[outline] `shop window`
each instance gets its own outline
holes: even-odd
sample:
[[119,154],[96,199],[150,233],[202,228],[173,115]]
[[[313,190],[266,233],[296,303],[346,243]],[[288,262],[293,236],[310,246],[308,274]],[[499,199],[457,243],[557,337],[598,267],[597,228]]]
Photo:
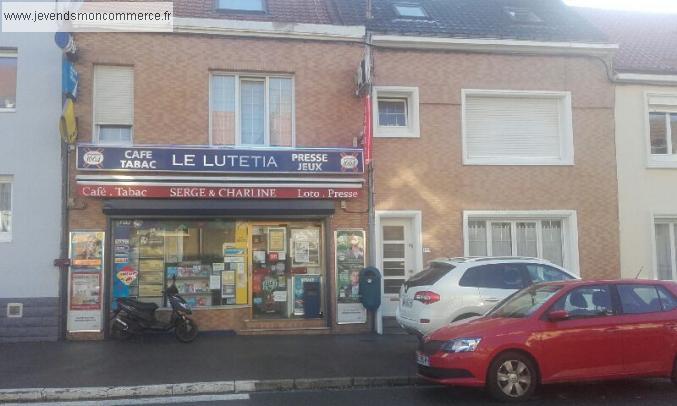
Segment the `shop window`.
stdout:
[[0,49],[0,112],[13,112],[16,108],[17,73],[17,55],[16,51],[8,51]]
[[211,145],[279,146],[288,148],[294,144],[293,103],[293,80],[288,77],[256,76],[216,74],[211,77],[210,94],[210,121]]
[[12,231],[12,188],[11,177],[5,176],[0,176],[0,242],[4,242],[11,241]]
[[[320,225],[302,222],[287,222],[264,225],[232,220],[117,220],[113,222],[113,297],[133,297],[145,302],[152,302],[162,306],[167,306],[164,290],[174,282],[181,296],[194,307],[239,306],[252,307],[253,317],[274,319],[322,317],[323,311],[324,268]],[[305,314],[309,308],[313,314]]]
[[[296,317],[313,318],[321,317],[323,311],[322,300],[323,282],[321,240],[321,229],[319,225],[305,224],[290,224],[270,226],[253,226],[252,231],[252,251],[253,273],[252,284],[254,317],[267,319]],[[313,314],[305,314],[308,310]]]
[[94,141],[103,144],[127,145],[132,143],[134,98],[134,73],[132,67],[97,65],[94,69],[94,134]]

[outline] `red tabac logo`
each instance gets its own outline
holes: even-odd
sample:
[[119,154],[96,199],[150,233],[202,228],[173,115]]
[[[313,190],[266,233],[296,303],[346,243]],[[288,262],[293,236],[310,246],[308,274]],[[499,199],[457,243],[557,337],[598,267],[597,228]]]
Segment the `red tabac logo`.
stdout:
[[341,156],[340,163],[342,171],[347,171],[356,172],[358,169],[359,161],[357,157],[353,154],[347,153],[341,153],[340,156]]
[[104,160],[104,155],[102,149],[89,149],[85,151],[83,157],[83,161],[86,167],[94,167],[101,168]]

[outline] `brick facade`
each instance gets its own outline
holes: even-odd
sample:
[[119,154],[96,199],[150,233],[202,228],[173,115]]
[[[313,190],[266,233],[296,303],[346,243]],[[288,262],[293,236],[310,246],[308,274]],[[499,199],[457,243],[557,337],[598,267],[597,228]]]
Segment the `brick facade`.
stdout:
[[[362,127],[362,104],[354,95],[353,78],[364,48],[360,43],[329,42],[273,39],[253,39],[183,34],[97,34],[75,34],[80,56],[77,65],[80,76],[80,95],[76,107],[79,129],[78,142],[90,142],[92,138],[92,103],[93,67],[97,64],[133,66],[134,72],[134,144],[176,144],[209,145],[209,72],[268,73],[293,74],[297,147],[352,147],[354,138],[360,135]],[[106,229],[108,220],[102,212],[102,201],[76,196],[74,154],[71,154],[71,205],[69,226],[71,230]],[[361,228],[367,230],[367,191],[365,186],[362,198],[348,201],[345,210],[337,202],[335,215],[328,217],[325,243],[332,248],[333,231],[338,228]],[[203,330],[244,330],[249,316],[249,309],[208,309],[195,311],[196,320]],[[340,326],[336,324],[334,257],[326,255],[325,287],[326,309],[331,315],[322,322],[333,332],[356,332],[369,330],[370,324]],[[286,328],[291,322],[281,321],[251,328]],[[317,327],[317,321],[307,321],[306,326]],[[291,327],[304,327],[298,322]],[[327,319],[333,323],[327,326]]]
[[[581,276],[585,278],[619,278],[619,242],[617,192],[614,134],[614,89],[607,77],[604,65],[599,59],[583,57],[539,56],[377,49],[375,53],[375,84],[381,86],[410,86],[419,88],[421,138],[402,139],[375,138],[374,146],[376,210],[420,210],[422,214],[423,246],[431,250],[424,254],[424,262],[434,258],[464,255],[463,228],[463,210],[575,210],[578,218],[578,242]],[[571,166],[491,166],[463,165],[461,130],[461,89],[570,91],[572,96],[574,150],[575,164]]]

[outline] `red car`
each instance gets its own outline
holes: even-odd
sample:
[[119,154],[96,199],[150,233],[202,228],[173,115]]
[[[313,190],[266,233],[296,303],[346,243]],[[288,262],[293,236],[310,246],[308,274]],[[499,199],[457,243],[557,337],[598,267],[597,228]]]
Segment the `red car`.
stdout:
[[669,377],[677,385],[677,283],[651,280],[617,280],[613,281],[567,281],[538,284],[522,290],[505,299],[485,316],[454,323],[423,337],[417,352],[418,375],[428,380],[445,385],[485,387],[495,398],[505,401],[519,401],[529,398],[539,384],[588,380],[600,380],[636,377]]

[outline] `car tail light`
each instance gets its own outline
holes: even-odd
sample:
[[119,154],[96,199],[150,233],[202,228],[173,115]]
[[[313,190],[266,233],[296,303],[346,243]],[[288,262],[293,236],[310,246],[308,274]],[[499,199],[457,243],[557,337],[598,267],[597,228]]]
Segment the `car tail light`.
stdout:
[[440,299],[440,295],[434,292],[430,291],[420,291],[415,294],[414,299],[415,300],[420,302],[426,305],[434,303],[439,301]]

